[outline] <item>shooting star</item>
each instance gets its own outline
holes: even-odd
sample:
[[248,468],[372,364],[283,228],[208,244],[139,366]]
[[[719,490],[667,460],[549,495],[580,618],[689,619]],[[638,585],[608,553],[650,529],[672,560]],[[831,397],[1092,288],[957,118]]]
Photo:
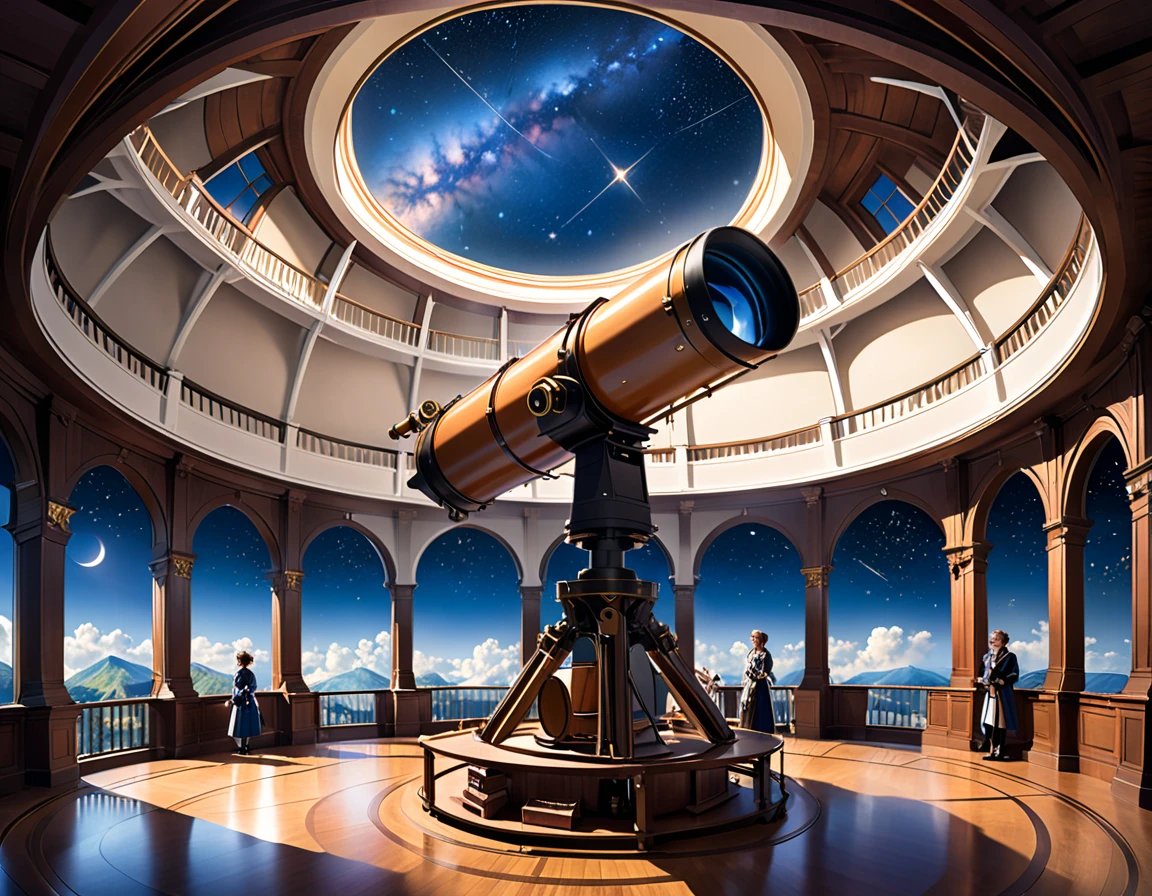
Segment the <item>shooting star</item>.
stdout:
[[562,225],[561,230],[577,218],[609,189],[616,183],[623,183],[643,205],[643,201],[637,192],[627,180],[627,176],[649,155],[658,148],[679,135],[699,125],[743,101],[749,97],[746,95],[681,128],[654,144],[628,167],[622,169],[617,167],[593,138],[589,138],[596,148],[605,159],[614,172],[614,177],[608,184],[577,212]]
[[881,573],[858,558],[855,558],[861,565],[884,581],[890,584],[889,580]]
[[555,162],[554,157],[539,147],[509,121],[455,69],[426,39],[422,39],[424,43],[433,54],[483,103],[510,129],[542,155]]

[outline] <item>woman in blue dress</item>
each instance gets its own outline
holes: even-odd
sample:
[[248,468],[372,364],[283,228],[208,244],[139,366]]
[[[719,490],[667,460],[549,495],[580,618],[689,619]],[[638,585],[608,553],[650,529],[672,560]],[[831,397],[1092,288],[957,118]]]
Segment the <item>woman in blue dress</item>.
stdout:
[[775,729],[771,690],[771,685],[775,683],[775,677],[772,671],[774,661],[766,648],[768,637],[763,631],[755,630],[750,634],[754,646],[748,652],[742,682],[743,687],[740,700],[740,727],[773,734]]
[[250,667],[254,661],[252,655],[246,651],[241,651],[235,656],[239,668],[234,677],[232,696],[232,710],[229,727],[229,734],[237,741],[238,755],[250,755],[249,739],[261,733],[263,721],[256,698],[257,680]]
[[1008,650],[1009,636],[1004,630],[996,630],[990,635],[989,648],[983,659],[983,675],[977,682],[987,689],[981,718],[985,739],[981,751],[991,750],[983,759],[993,761],[1008,759],[1004,751],[1007,732],[1018,728],[1017,710],[1014,695],[1014,683],[1019,679],[1019,665],[1015,654]]

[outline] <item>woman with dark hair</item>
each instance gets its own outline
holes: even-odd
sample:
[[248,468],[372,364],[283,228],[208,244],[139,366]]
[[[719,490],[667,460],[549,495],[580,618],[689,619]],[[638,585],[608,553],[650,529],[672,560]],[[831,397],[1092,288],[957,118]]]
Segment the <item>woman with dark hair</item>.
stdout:
[[261,733],[263,721],[256,698],[257,680],[251,669],[254,659],[245,649],[236,654],[236,661],[239,667],[235,674],[231,701],[232,709],[228,733],[237,741],[238,755],[250,755],[249,738],[257,736]]
[[1019,678],[1019,665],[1016,656],[1008,650],[1009,636],[1004,630],[995,630],[989,637],[989,650],[983,658],[983,676],[976,682],[987,689],[981,720],[985,738],[981,751],[991,751],[982,759],[990,761],[1000,761],[1008,759],[1003,750],[1008,730],[1017,730],[1018,720],[1014,692],[1014,684]]
[[753,646],[747,654],[740,701],[740,727],[763,732],[774,733],[775,729],[771,690],[771,685],[776,681],[772,670],[774,661],[766,648],[768,637],[763,631],[755,630],[751,634]]

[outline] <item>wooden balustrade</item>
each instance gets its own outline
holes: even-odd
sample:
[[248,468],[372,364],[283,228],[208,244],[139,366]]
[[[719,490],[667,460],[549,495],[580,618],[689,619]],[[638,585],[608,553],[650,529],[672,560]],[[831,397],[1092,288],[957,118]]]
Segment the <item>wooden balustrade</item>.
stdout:
[[250,433],[264,439],[282,443],[285,435],[285,425],[282,421],[259,412],[234,403],[186,379],[181,382],[181,400],[183,404],[230,427]]
[[332,311],[333,317],[354,328],[413,347],[419,346],[421,328],[416,324],[376,311],[345,296],[338,293],[333,302]]
[[297,432],[296,448],[312,454],[393,470],[397,469],[397,458],[398,454],[396,450],[355,443],[320,434],[302,428]]
[[460,335],[429,329],[428,351],[460,358],[488,361],[500,361],[500,344],[498,339]]
[[153,746],[153,727],[151,717],[151,701],[146,699],[110,701],[83,705],[76,721],[76,745],[78,758],[102,755]]
[[767,438],[692,446],[688,448],[688,462],[694,463],[730,458],[767,454],[819,444],[821,440],[820,425],[814,425]]

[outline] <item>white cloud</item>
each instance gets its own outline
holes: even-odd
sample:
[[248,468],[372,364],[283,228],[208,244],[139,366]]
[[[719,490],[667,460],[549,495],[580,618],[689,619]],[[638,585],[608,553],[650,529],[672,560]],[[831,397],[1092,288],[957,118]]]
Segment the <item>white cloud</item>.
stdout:
[[1049,624],[1047,620],[1039,620],[1038,627],[1031,630],[1033,639],[1029,641],[1017,640],[1010,643],[1009,648],[1017,657],[1022,674],[1048,668],[1049,662]]
[[888,627],[878,626],[873,629],[863,649],[855,650],[851,657],[855,643],[829,639],[829,660],[831,677],[834,682],[843,682],[862,672],[889,670],[922,663],[934,647],[931,632],[919,631],[906,638],[903,629],[897,625]]
[[309,687],[356,668],[366,668],[388,678],[391,671],[390,633],[385,630],[378,633],[374,640],[360,639],[354,648],[344,646],[334,641],[323,651],[316,647],[303,653],[302,667],[305,680]]
[[1086,636],[1084,640],[1085,646],[1089,647],[1097,643],[1097,638],[1093,637]]
[[201,664],[217,671],[226,672],[235,667],[235,653],[246,649],[253,657],[257,666],[270,663],[270,653],[266,650],[256,648],[251,638],[245,637],[237,639],[229,644],[218,642],[213,643],[205,636],[201,635],[193,638],[191,642],[191,662]]
[[[1092,650],[1085,650],[1085,672],[1106,672],[1128,674],[1130,670],[1130,659],[1128,653],[1121,654],[1114,650],[1109,650],[1102,653]],[[1091,641],[1094,645],[1098,640],[1092,637]]]
[[[69,677],[110,655],[149,667],[152,663],[152,643],[149,638],[136,645],[133,638],[118,628],[103,634],[92,622],[84,622],[75,629],[73,635],[65,637],[64,650],[65,678]],[[10,653],[10,626],[9,622],[8,640]]]
[[0,661],[10,666],[12,665],[13,658],[12,651],[12,623],[10,619],[0,614]]
[[520,646],[518,642],[502,649],[497,639],[490,638],[473,648],[471,656],[463,658],[449,658],[430,656],[417,650],[413,655],[413,671],[417,678],[435,672],[454,684],[465,686],[510,685],[520,670]]
[[736,684],[741,680],[749,646],[740,640],[734,641],[730,647],[725,649],[697,640],[695,644],[695,664],[721,676],[725,684]]

